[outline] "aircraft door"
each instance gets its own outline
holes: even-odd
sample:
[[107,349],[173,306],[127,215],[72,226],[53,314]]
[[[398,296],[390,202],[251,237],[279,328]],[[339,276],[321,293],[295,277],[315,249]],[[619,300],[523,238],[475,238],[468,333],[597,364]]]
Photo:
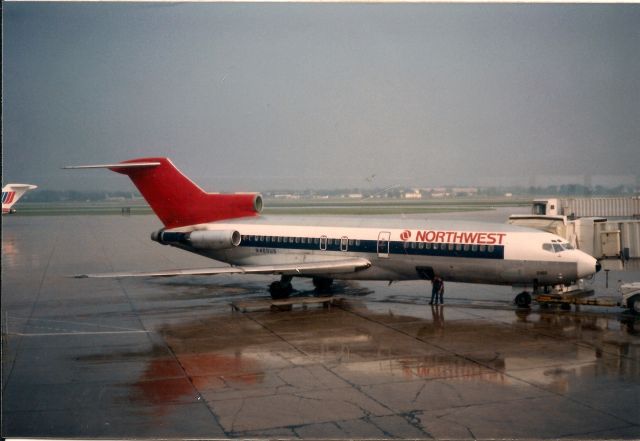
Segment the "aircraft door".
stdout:
[[385,258],[389,258],[390,242],[390,232],[383,231],[379,233],[377,245],[378,257]]

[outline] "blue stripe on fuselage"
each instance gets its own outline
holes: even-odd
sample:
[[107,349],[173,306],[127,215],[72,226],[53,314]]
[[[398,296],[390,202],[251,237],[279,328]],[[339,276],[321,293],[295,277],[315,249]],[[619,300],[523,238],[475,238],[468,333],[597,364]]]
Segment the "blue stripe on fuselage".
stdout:
[[[396,255],[437,256],[472,258],[504,259],[504,245],[483,246],[467,244],[434,243],[389,241],[389,254]],[[270,236],[271,240],[263,239],[256,239],[256,236],[243,236],[240,247],[247,247],[317,251],[325,251],[320,249],[320,239],[305,238],[305,243],[301,242],[301,238],[294,238],[285,237],[281,238],[282,242],[278,242],[276,237]],[[341,248],[341,239],[327,239],[326,251],[346,251],[356,253],[378,253],[378,240],[358,240],[350,239],[345,250]],[[386,254],[386,245],[382,251]],[[293,243],[288,241],[293,238]],[[436,244],[438,249],[433,249]]]

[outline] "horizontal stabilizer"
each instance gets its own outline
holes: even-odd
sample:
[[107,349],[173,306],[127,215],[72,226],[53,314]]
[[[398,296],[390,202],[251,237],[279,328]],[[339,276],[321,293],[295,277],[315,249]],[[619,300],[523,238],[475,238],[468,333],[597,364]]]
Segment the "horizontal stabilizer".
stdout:
[[4,188],[3,186],[3,191],[10,190],[20,190],[18,189],[32,190],[38,188],[36,185],[28,184],[24,184],[10,183],[12,184],[7,184]]
[[184,269],[168,270],[145,272],[123,272],[88,274],[74,275],[75,278],[117,278],[140,277],[165,277],[199,275],[238,274],[264,274],[309,276],[314,275],[336,274],[341,273],[350,273],[362,270],[370,267],[371,263],[367,259],[361,258],[348,258],[339,260],[286,264],[251,266],[237,266],[210,268],[194,269]]
[[115,169],[130,169],[141,168],[156,167],[162,164],[159,162],[137,162],[135,163],[128,163],[106,164],[90,165],[68,166],[62,167],[62,169],[96,169],[100,168]]

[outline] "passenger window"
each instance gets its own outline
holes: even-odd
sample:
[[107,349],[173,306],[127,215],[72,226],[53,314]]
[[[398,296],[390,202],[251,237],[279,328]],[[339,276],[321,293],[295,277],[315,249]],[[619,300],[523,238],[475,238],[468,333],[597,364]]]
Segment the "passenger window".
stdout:
[[416,249],[417,244],[414,242],[411,243],[411,248],[414,249]]
[[454,249],[454,245],[452,244],[448,244],[448,250],[451,251]]
[[485,252],[486,250],[486,246],[484,245],[480,245],[479,250],[480,248],[480,252]]
[[494,246],[493,245],[489,245],[488,247],[488,251],[491,252],[495,251],[494,250]]
[[463,248],[465,252],[466,251],[469,251],[469,245],[467,244],[465,244]]
[[551,252],[553,252],[553,248],[551,243],[544,243],[542,246],[543,250]]
[[426,243],[425,248],[429,250],[430,248],[431,250],[431,243]]
[[356,246],[360,246],[360,240],[356,240],[356,242],[355,240]]
[[439,245],[436,243],[433,244],[433,249],[436,250],[440,249],[439,248]]
[[403,246],[405,250],[406,249],[409,247],[409,243],[408,242],[404,242]]
[[349,240],[348,243],[349,246],[353,246],[354,242],[353,240]]
[[424,249],[424,243],[420,242],[418,245],[419,250],[420,249]]
[[320,243],[320,239],[318,238],[314,238],[314,242],[315,244],[319,244]]
[[462,247],[460,244],[457,244],[455,247],[456,251],[461,251]]
[[473,253],[474,252],[477,252],[478,248],[478,246],[476,245],[472,245],[471,249]]

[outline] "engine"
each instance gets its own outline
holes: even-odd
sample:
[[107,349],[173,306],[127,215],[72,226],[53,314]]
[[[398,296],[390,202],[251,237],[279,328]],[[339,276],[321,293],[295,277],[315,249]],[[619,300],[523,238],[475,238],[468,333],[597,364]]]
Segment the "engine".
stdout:
[[219,250],[237,247],[241,241],[241,236],[239,232],[234,230],[208,231],[205,230],[201,231],[192,231],[187,239],[195,249],[196,248]]
[[235,230],[200,230],[185,233],[181,232],[167,232],[162,230],[151,233],[151,239],[164,245],[185,246],[201,249],[222,250],[237,247],[241,241],[241,236],[239,232]]

